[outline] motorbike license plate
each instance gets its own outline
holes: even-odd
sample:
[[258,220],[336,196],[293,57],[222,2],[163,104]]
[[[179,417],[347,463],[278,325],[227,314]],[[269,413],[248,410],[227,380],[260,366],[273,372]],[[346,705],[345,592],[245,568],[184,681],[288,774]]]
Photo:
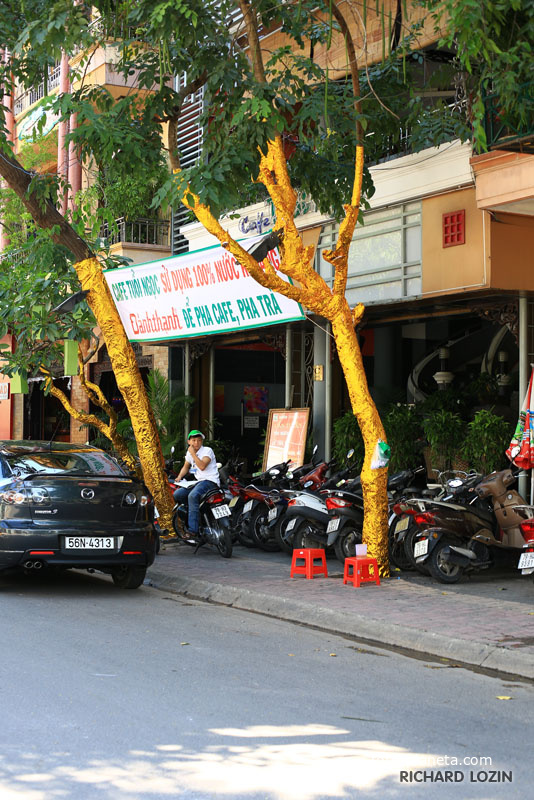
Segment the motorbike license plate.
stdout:
[[231,512],[227,504],[219,506],[214,506],[212,509],[213,514],[216,519],[222,518],[227,516],[231,516]]
[[426,539],[416,543],[414,547],[414,557],[417,558],[421,556],[426,555],[428,551],[428,539]]
[[332,518],[329,522],[327,526],[326,533],[330,533],[337,530],[339,526],[340,520],[340,518]]
[[268,520],[269,522],[276,518],[277,514],[277,508],[273,508],[269,510],[268,515]]
[[243,513],[247,513],[251,510],[253,503],[252,499],[245,504],[243,509]]
[[232,508],[235,506],[239,499],[239,497],[238,496],[234,496],[230,501],[229,503],[229,507]]
[[405,530],[409,527],[409,521],[410,523],[409,517],[405,516],[400,519],[397,523],[395,529],[395,533],[399,533]]
[[291,530],[295,527],[297,520],[296,518],[292,518],[288,523],[285,530],[286,530],[286,532]]
[[534,552],[526,552],[521,554],[518,565],[518,569],[526,569],[534,567]]
[[90,549],[107,550],[116,548],[115,537],[84,537],[66,536],[64,542],[64,549],[75,549],[79,550],[84,549]]

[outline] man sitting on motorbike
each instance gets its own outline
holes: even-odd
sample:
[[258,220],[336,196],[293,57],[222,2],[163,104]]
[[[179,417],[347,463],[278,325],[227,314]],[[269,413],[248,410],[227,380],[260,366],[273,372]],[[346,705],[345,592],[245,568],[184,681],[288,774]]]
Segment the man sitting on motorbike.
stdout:
[[185,462],[176,479],[176,484],[186,477],[197,480],[189,487],[180,487],[174,491],[173,496],[176,503],[188,503],[188,526],[184,533],[193,539],[199,532],[199,507],[202,496],[209,490],[221,485],[215,455],[212,449],[203,445],[205,437],[199,430],[192,430],[188,435],[188,449],[185,456]]

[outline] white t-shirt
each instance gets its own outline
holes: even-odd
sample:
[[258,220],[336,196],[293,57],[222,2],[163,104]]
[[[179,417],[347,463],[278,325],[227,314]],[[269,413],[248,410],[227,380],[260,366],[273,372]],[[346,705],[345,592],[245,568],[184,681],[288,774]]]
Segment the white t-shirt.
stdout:
[[203,460],[207,455],[210,459],[210,461],[204,470],[200,470],[197,466],[189,452],[186,453],[185,459],[190,465],[189,475],[193,477],[198,481],[209,480],[220,486],[219,472],[218,471],[217,464],[214,452],[210,447],[202,446],[196,453],[198,459]]

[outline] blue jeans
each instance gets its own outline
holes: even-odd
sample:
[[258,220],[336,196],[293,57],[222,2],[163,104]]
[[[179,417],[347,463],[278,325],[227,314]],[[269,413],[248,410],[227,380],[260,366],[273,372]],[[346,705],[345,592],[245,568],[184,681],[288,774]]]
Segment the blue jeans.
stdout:
[[201,498],[206,492],[215,488],[219,488],[215,482],[207,480],[197,482],[190,488],[185,488],[181,487],[174,491],[173,496],[176,503],[183,504],[187,501],[188,507],[188,529],[194,533],[198,533],[199,529],[199,507]]

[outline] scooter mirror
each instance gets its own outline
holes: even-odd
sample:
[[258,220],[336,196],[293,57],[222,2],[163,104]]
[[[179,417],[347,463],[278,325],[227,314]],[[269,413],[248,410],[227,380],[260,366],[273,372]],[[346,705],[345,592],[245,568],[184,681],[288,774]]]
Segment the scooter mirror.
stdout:
[[171,451],[171,456],[175,451],[175,447],[173,446],[175,445],[171,446],[170,453]]
[[318,446],[316,443],[313,448],[312,455],[315,455],[318,450]]
[[354,455],[354,449],[350,449],[347,453],[347,454],[346,458],[349,459]]
[[280,470],[276,469],[272,469],[268,471],[271,476],[276,476],[280,474]]

